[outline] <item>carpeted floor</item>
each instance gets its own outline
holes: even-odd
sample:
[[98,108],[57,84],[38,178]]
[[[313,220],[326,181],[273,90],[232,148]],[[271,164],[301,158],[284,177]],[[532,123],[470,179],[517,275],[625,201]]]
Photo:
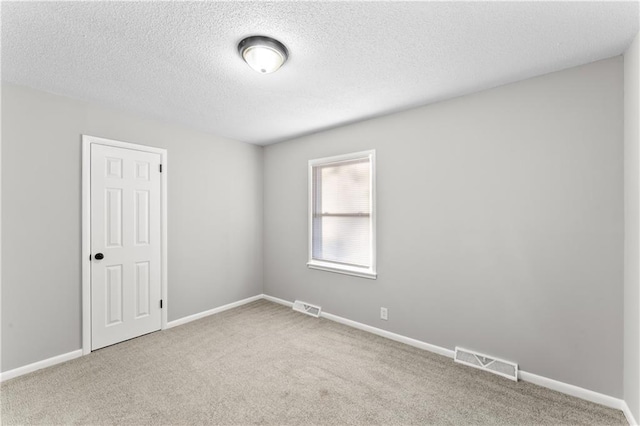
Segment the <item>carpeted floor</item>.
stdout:
[[271,302],[261,300],[250,304],[165,331],[151,334],[94,352],[90,355],[5,382],[1,384],[2,424],[236,424],[431,424],[446,425],[491,424],[615,425],[627,424],[621,412],[607,408],[523,382],[518,383],[453,363],[450,359],[322,319],[312,318]]

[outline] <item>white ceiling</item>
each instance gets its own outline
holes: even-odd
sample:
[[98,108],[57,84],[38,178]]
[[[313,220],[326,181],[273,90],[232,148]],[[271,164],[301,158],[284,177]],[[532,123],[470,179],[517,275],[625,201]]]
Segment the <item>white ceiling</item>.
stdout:
[[[429,103],[621,54],[638,31],[638,2],[401,2],[83,2],[2,2],[2,80],[132,111],[180,123],[224,137],[265,145],[331,127]],[[237,42],[249,35],[269,35],[283,42],[290,51],[290,59],[277,73],[262,75],[252,71],[237,54]]]

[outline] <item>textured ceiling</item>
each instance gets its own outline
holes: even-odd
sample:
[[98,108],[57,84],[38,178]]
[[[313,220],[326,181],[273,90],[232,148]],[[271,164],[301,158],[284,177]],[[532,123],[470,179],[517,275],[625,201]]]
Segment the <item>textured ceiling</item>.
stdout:
[[[417,106],[621,54],[638,31],[638,2],[426,2],[219,2],[2,2],[2,80],[100,103],[186,125],[225,137],[258,144],[275,142],[338,125]],[[283,42],[290,51],[290,59],[276,74],[260,75],[249,68],[237,54],[237,42],[249,35],[269,35]]]

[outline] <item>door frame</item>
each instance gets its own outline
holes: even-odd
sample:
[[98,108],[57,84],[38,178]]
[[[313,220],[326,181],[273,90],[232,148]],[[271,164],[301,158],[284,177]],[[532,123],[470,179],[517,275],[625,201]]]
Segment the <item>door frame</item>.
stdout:
[[91,352],[91,262],[90,258],[91,252],[91,145],[95,144],[159,154],[161,158],[162,171],[161,175],[161,215],[160,219],[161,231],[161,297],[163,301],[163,306],[161,312],[161,331],[167,328],[168,297],[167,250],[168,246],[167,229],[167,150],[149,146],[107,139],[83,134],[82,139],[82,258],[81,262],[82,268],[82,351],[84,356]]

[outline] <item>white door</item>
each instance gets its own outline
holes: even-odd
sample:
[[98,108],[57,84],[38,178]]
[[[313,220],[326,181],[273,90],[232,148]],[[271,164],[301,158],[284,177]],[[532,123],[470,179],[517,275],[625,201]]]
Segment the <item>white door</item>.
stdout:
[[160,154],[95,144],[91,148],[91,348],[96,349],[161,329],[161,199]]

